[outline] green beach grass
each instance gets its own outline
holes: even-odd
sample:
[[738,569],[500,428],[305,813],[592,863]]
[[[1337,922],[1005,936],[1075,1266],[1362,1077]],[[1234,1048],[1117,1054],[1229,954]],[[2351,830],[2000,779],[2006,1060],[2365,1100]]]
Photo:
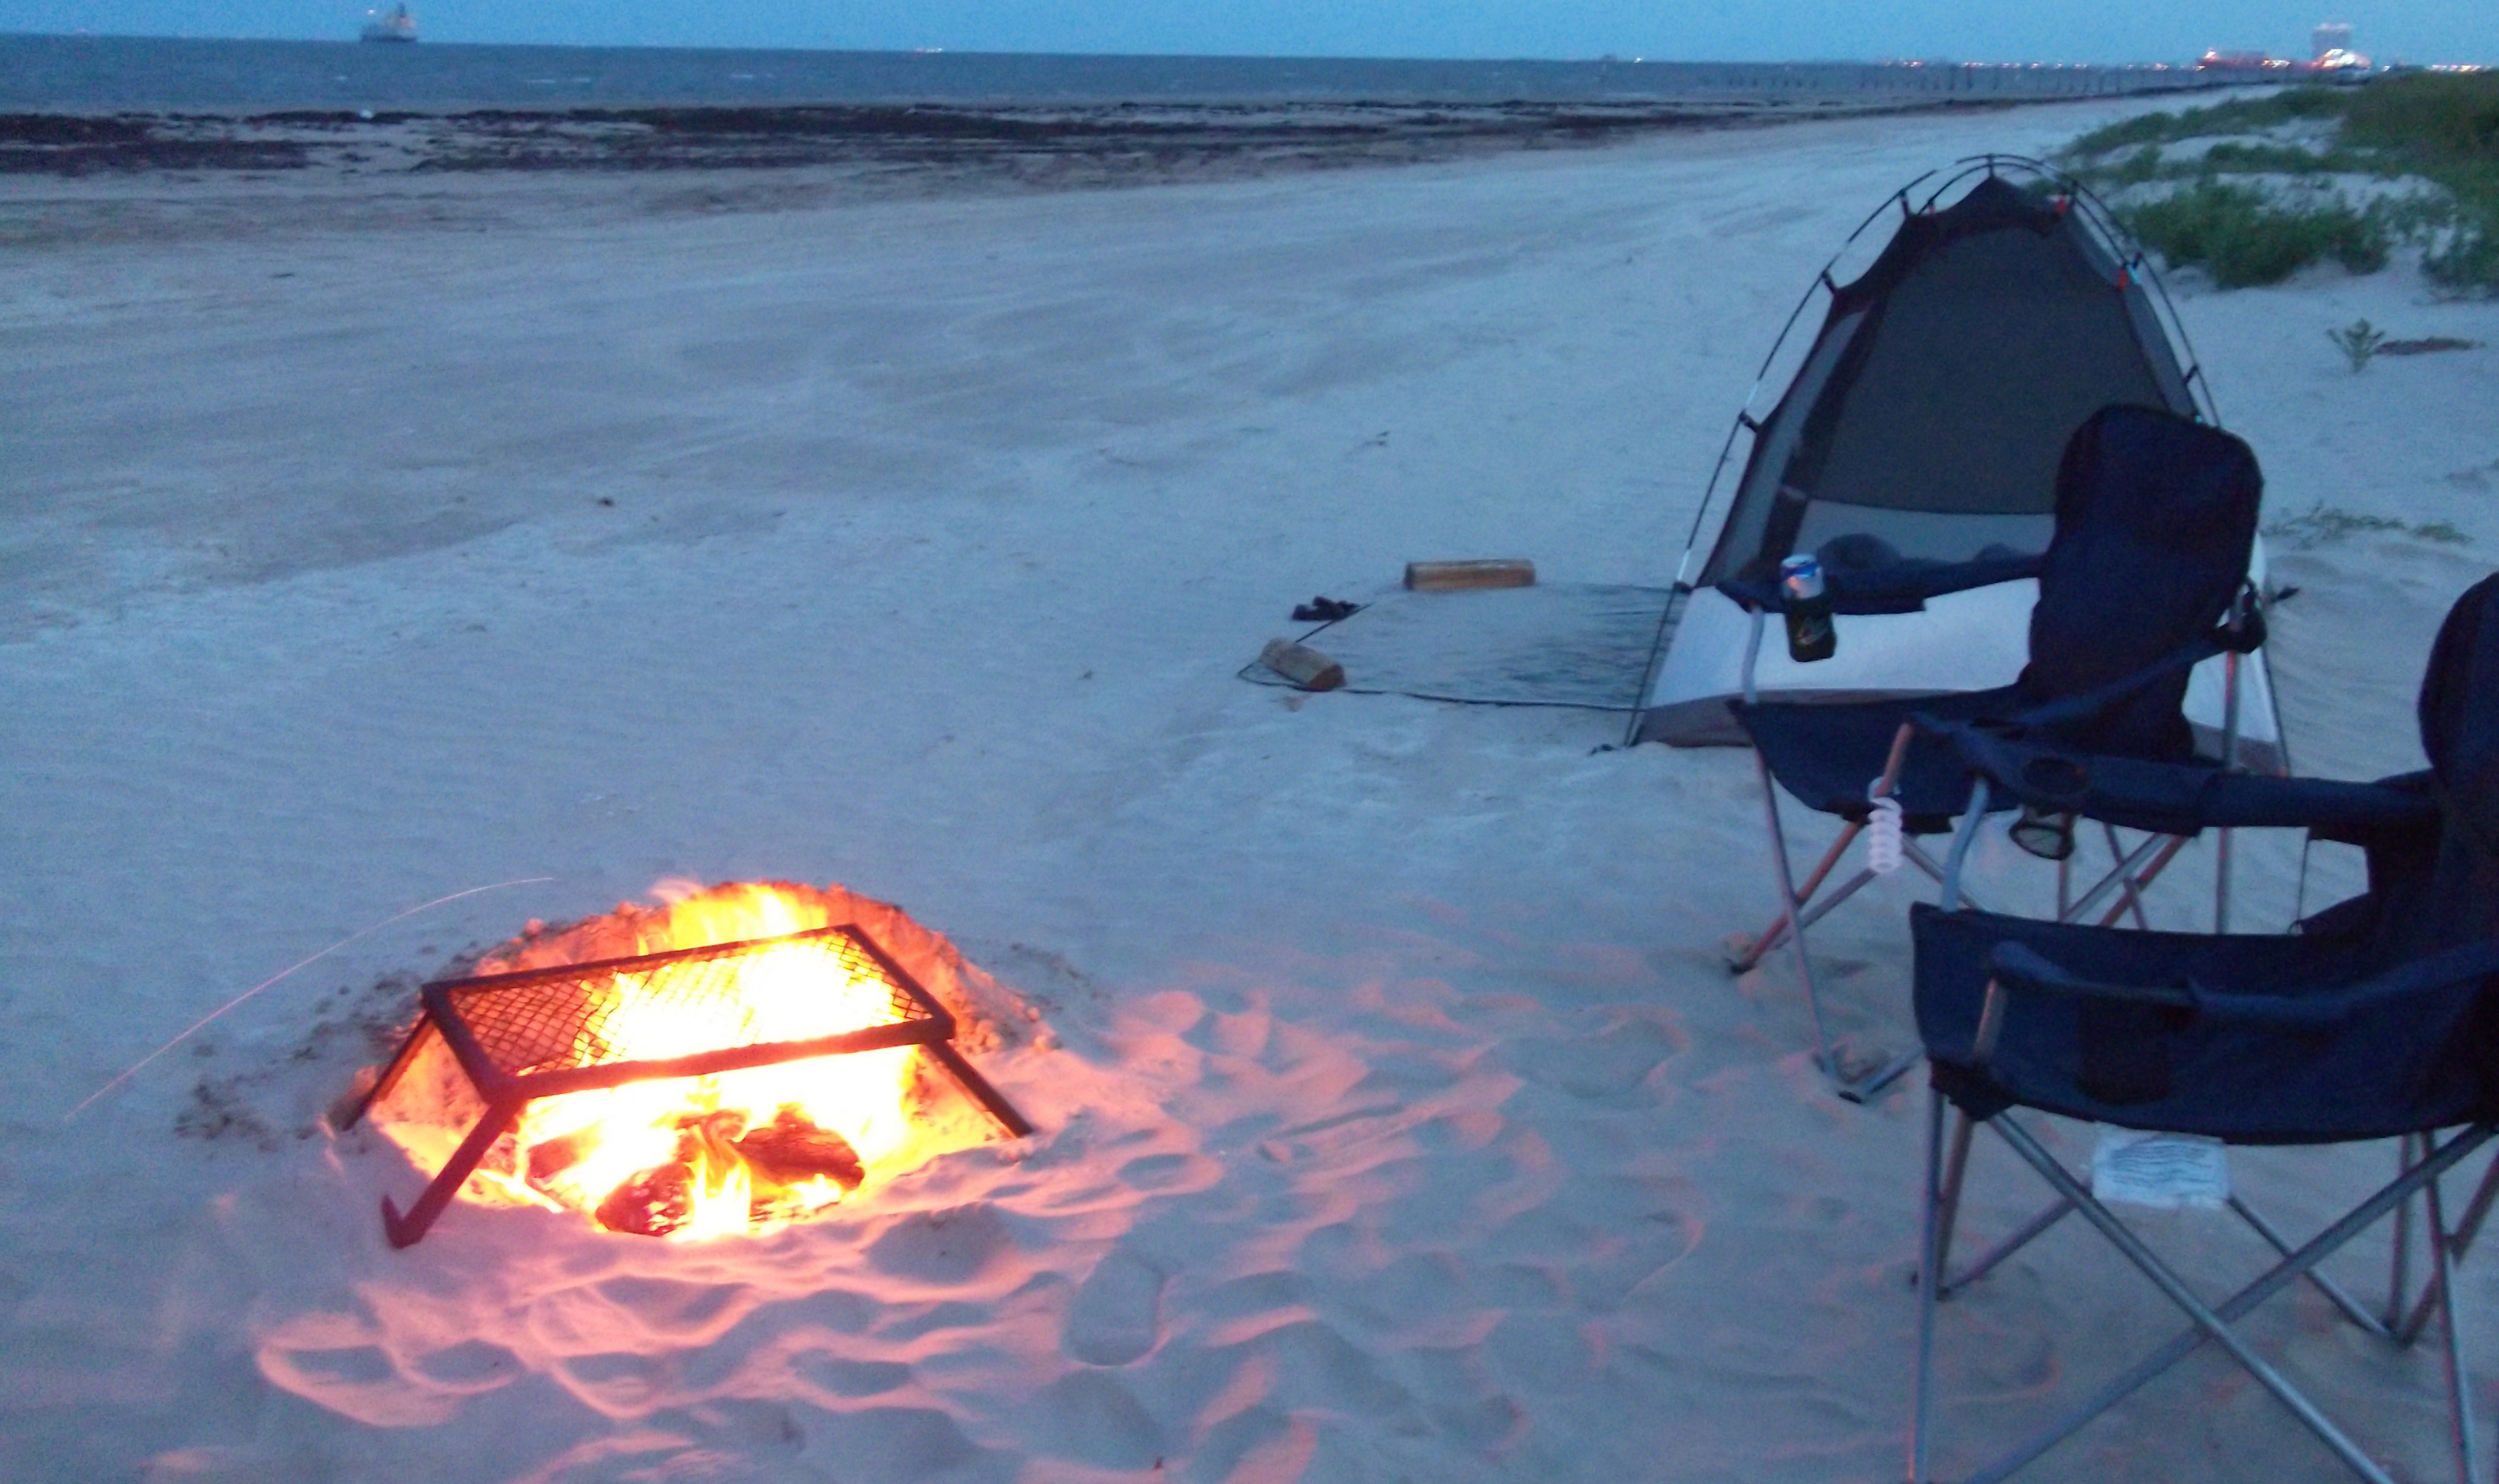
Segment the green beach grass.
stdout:
[[[2062,160],[2082,180],[2112,196],[2119,220],[2172,266],[2200,266],[2223,289],[2277,282],[2309,264],[2331,259],[2354,273],[2376,272],[2397,244],[2420,247],[2424,273],[2435,283],[2458,293],[2499,293],[2499,74],[2412,74],[2376,80],[2363,86],[2310,86],[2182,112],[2146,113],[2083,135],[2062,152]],[[2337,176],[2411,184],[2354,205],[2333,186]],[[2200,150],[2169,152],[2162,147],[2214,140]]]

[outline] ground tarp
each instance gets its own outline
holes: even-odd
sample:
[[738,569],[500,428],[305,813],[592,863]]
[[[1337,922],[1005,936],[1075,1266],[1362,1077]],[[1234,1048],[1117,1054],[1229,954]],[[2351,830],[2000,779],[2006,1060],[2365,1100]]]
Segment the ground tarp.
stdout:
[[[1525,588],[1429,593],[1389,590],[1347,618],[1302,632],[1299,639],[1338,661],[1346,671],[1345,691],[1482,704],[1563,706],[1628,713],[1637,707],[1669,593],[1665,589],[1615,585],[1542,584]],[[1288,687],[1293,683],[1254,660],[1239,673],[1253,683]]]

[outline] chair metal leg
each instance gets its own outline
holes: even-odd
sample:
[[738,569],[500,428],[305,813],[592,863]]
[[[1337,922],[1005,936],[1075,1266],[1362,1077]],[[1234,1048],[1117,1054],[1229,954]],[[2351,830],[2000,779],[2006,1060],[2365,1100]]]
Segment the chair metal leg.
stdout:
[[2450,1400],[2450,1436],[2459,1484],[2478,1484],[2481,1474],[2468,1374],[2465,1368],[2460,1331],[2455,1310],[2454,1250],[2446,1229],[2440,1182],[2432,1179],[2423,1190],[2433,1273],[2440,1291],[2439,1307],[2444,1341],[2442,1359]]
[[[1836,1060],[1804,929],[1874,879],[1873,871],[1862,870],[1807,908],[1803,899],[1821,885],[1864,824],[1852,822],[1826,855],[1801,893],[1797,887],[1786,844],[1775,779],[1758,750],[1755,758],[1781,901],[1781,915],[1767,934],[1732,965],[1739,972],[1751,968],[1776,943],[1783,940],[1792,948],[1814,1028],[1816,1060],[1839,1097],[1853,1103],[1866,1103],[1912,1068],[1922,1054],[1912,1048],[1860,1079],[1846,1079]],[[1910,842],[1904,853],[1932,872],[1932,863]],[[1896,774],[1900,744],[1896,741],[1893,764],[1886,767],[1885,786]]]
[[[1947,862],[1938,862],[1917,840],[1904,840],[1902,844],[1903,858],[1939,884],[1943,883],[1952,868]],[[1964,885],[1958,887],[1958,895],[1961,902],[1980,911],[1992,911],[1984,902]]]
[[[2131,877],[2124,874],[2126,854],[2123,849],[2114,825],[2102,821],[2103,834],[2114,863],[2120,868],[2122,877],[2121,887],[2125,906],[2133,917],[2138,930],[2149,930],[2148,919],[2144,911],[2138,885]],[[2061,909],[2059,920],[2069,920]]]
[[1958,910],[1963,904],[1962,878],[1969,852],[1983,823],[1988,791],[1985,785],[1974,781],[1969,803],[1957,824],[1940,883],[1942,892],[1939,905],[1946,911]]
[[[2499,1133],[2492,1125],[2476,1125],[2431,1150],[2425,1158],[2223,1303],[2203,1312],[2224,1330],[2303,1275],[2308,1270]],[[2028,1465],[2215,1337],[2200,1316],[2195,1324],[2108,1382],[2062,1416],[1971,1477],[1966,1484],[1996,1484]],[[2008,1114],[1987,1120],[2074,1209],[2095,1214],[2094,1223],[2122,1226]],[[2371,1466],[2357,1469],[2365,1479],[2384,1479]],[[2126,1232],[2121,1251],[2137,1242]]]
[[[2116,866],[2090,888],[2059,920],[2070,922],[2084,919],[2099,910],[2113,892],[2124,891],[2130,896],[2163,871],[2185,843],[2184,837],[2153,835],[2125,855]],[[2123,900],[2098,924],[2111,926],[2126,910],[2126,902]]]
[[[1931,1436],[1931,1377],[1935,1313],[1944,1256],[1940,1181],[1944,1096],[1931,1086],[1922,1194],[1922,1232],[1918,1267],[1918,1331],[1907,1476],[1908,1484],[1927,1484],[1927,1446]],[[1965,1133],[1968,1126],[1965,1116],[1962,1126]]]
[[1766,760],[1757,750],[1755,756],[1782,906],[1790,926],[1788,937],[1806,997],[1814,1030],[1817,1061],[1830,1076],[1836,1077],[1817,984],[1812,969],[1800,903],[1794,883],[1776,793],[1777,786]]
[[[2168,867],[2189,842],[2190,836],[2172,836],[2166,838],[2151,862],[2142,872],[2131,878],[2131,886],[2138,892],[2149,887]],[[2113,926],[2125,911],[2122,905],[2110,909],[2100,919],[2097,926]]]
[[1941,1212],[1936,1245],[1937,1288],[1941,1297],[1945,1275],[1949,1274],[1949,1259],[1966,1175],[1968,1158],[1976,1123],[1964,1113],[1955,1109],[1953,1126],[1942,1183]]
[[[2031,1135],[2010,1116],[1998,1115],[1990,1124],[2143,1274],[2193,1321],[2193,1329],[2093,1398],[2087,1411],[2081,1411],[2035,1451],[2026,1448],[2011,1466],[1983,1471],[1970,1484],[2000,1479],[2171,1366],[2208,1339],[2220,1344],[2357,1474],[2371,1484],[2394,1484],[2390,1477],[2239,1337],[2231,1325],[2365,1226],[2349,1216],[2217,1310],[2204,1305],[2127,1227],[2079,1184]],[[2399,1196],[2385,1190],[2360,1209],[2373,1223]]]
[[[2490,1211],[2494,1197],[2499,1197],[2499,1156],[2494,1156],[2493,1162],[2448,1240],[2453,1263],[2460,1264]],[[2427,1284],[2404,1323],[2395,1330],[2396,1342],[2407,1346],[2415,1341],[2425,1326],[2432,1307],[2444,1285],[2438,1271],[2434,1268]]]
[[[1792,893],[1800,903],[1809,903],[1801,919],[1808,926],[1875,878],[1876,873],[1870,868],[1861,869],[1828,896],[1817,899],[1818,892],[1850,847],[1868,825],[1866,820],[1848,821],[1805,881]],[[1781,943],[1796,919],[1784,911],[1745,951],[1730,963],[1733,972],[1745,973]],[[1886,796],[1896,786],[1914,728],[1904,724],[1895,736],[1882,776],[1872,785],[1868,797]],[[1916,855],[1915,842],[1904,842],[1904,854]],[[1932,864],[1921,861],[1933,874]]]
[[2033,1215],[2013,1233],[1996,1242],[1958,1275],[1948,1274],[1940,1290],[1941,1296],[1947,1298],[1979,1279],[2073,1211],[2073,1204],[2061,1198]]
[[[1807,926],[1874,879],[1871,870],[1862,870],[1827,895],[1817,898],[1820,888],[1845,852],[1863,830],[1864,823],[1852,821],[1844,828],[1795,894],[1801,903],[1809,903],[1802,915]],[[1748,971],[1785,941],[1793,919],[1784,909],[1742,953],[1730,960],[1730,971],[1738,974]]]
[[[2405,1322],[2409,1281],[2412,1203],[2408,1201],[2395,1210],[2393,1225],[2393,1248],[2390,1266],[2389,1292],[2385,1317],[2391,1333]],[[2415,1135],[2405,1134],[2398,1138],[2398,1176],[2411,1169]]]
[[[2392,1341],[2394,1337],[2390,1328],[2374,1315],[2331,1278],[2312,1269],[2305,1276],[2351,1321],[2377,1338]],[[2226,1206],[2282,1256],[2289,1256],[2294,1249],[2273,1225],[2235,1193],[2226,1198]],[[2396,1208],[2399,1215],[2410,1204]]]
[[1923,1052],[1915,1048],[1897,1054],[1894,1058],[1854,1081],[1837,1081],[1837,1071],[1832,1072],[1834,1079],[1834,1092],[1842,1100],[1856,1105],[1870,1102],[1914,1067],[1923,1056]]

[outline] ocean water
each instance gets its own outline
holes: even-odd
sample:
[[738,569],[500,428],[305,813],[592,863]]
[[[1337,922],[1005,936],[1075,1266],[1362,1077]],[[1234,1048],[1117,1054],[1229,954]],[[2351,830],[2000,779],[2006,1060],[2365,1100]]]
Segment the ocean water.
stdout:
[[208,111],[382,108],[427,110],[918,102],[963,105],[1333,101],[1474,103],[1845,98],[1925,94],[2012,98],[2120,93],[2197,85],[2193,74],[2177,69],[1916,66],[1847,63],[1734,64],[1641,61],[1464,61],[549,47],[0,35],[0,112]]

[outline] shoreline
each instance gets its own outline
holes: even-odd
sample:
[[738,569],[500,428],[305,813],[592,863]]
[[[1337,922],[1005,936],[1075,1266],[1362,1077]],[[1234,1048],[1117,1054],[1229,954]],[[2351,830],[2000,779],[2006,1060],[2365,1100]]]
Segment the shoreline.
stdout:
[[0,175],[81,176],[207,169],[256,171],[363,165],[375,148],[400,158],[370,173],[571,169],[783,168],[879,159],[953,161],[1000,152],[1092,154],[1183,149],[1218,153],[1332,149],[1359,154],[1390,145],[1589,144],[1664,129],[2013,107],[2017,101],[1916,98],[1879,100],[1714,100],[1432,102],[1332,100],[989,106],[946,103],[650,106],[546,109],[158,111],[0,113]]
[[1903,115],[1947,115],[2090,99],[1892,99],[1438,104],[1327,102],[978,107],[952,104],[377,112],[0,113],[0,246],[28,247],[405,223],[472,226],[503,218],[519,180],[565,181],[533,197],[560,210],[626,208],[635,213],[804,209],[848,203],[1235,180],[1344,169],[1444,163],[1526,151],[1590,149],[1666,134]]

